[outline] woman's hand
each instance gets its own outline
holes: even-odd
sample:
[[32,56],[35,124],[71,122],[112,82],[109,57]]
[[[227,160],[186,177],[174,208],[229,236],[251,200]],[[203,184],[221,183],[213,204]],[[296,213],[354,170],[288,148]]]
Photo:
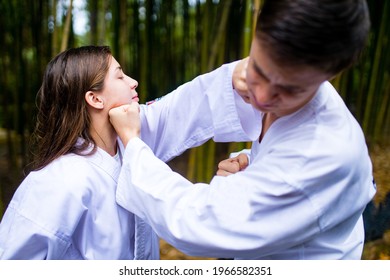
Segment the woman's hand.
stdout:
[[139,137],[140,135],[141,125],[139,113],[140,109],[139,110],[139,105],[137,102],[133,102],[128,105],[124,105],[111,109],[109,112],[110,121],[117,133],[123,143],[125,147],[130,139],[134,137]]
[[217,175],[220,176],[227,176],[238,172],[243,170],[247,167],[249,163],[247,154],[243,153],[242,153],[238,155],[238,156],[221,161],[218,165]]

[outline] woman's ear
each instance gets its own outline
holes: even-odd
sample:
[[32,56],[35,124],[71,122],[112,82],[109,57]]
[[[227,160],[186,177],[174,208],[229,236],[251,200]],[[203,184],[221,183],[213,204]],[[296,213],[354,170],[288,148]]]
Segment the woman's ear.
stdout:
[[92,91],[87,91],[85,95],[85,99],[87,103],[88,104],[92,107],[98,109],[103,109],[104,107],[104,103],[102,97],[98,94],[97,94]]

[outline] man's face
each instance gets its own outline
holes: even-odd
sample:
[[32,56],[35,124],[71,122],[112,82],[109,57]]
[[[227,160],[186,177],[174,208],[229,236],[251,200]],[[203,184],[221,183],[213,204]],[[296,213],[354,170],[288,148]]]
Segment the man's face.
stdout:
[[312,99],[318,88],[323,82],[330,78],[330,75],[313,68],[307,66],[291,67],[284,67],[276,64],[267,53],[266,50],[258,39],[254,39],[252,43],[246,78],[248,89],[248,93],[241,97],[257,109],[264,113],[270,113],[277,117],[288,115],[295,112],[301,108]]

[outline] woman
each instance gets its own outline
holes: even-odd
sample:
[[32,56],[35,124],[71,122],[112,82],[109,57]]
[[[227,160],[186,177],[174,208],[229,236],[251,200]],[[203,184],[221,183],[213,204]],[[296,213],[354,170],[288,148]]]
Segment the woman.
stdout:
[[[76,49],[71,49],[58,55],[48,64],[41,87],[38,93],[38,114],[35,132],[36,146],[34,165],[35,170],[29,174],[18,189],[6,212],[1,225],[1,245],[4,251],[1,258],[24,259],[127,259],[134,258],[135,239],[134,216],[115,203],[115,194],[116,180],[121,167],[121,147],[117,141],[117,136],[108,119],[108,110],[118,105],[138,103],[138,96],[136,90],[137,82],[123,73],[118,63],[112,56],[108,47],[83,47]],[[151,231],[149,238],[154,238],[157,247],[157,239]]]
[[[159,259],[159,239],[148,225],[116,203],[116,185],[121,166],[123,146],[117,139],[117,134],[110,123],[108,113],[112,108],[125,105],[124,110],[138,110],[137,81],[124,74],[119,64],[112,55],[108,47],[87,46],[68,50],[58,55],[48,64],[38,96],[38,114],[35,132],[36,146],[34,169],[20,185],[8,207],[0,226],[0,259]],[[210,138],[230,134],[232,139],[247,141],[241,126],[234,103],[240,98],[227,97],[226,86],[221,88],[222,84],[232,85],[231,74],[235,66],[231,64],[187,83],[161,101],[142,108],[143,137],[160,157],[166,160],[181,153],[189,147],[201,144]],[[218,105],[227,106],[225,115],[213,115],[214,102],[208,103],[213,100],[220,100]],[[181,105],[190,102],[191,107]]]

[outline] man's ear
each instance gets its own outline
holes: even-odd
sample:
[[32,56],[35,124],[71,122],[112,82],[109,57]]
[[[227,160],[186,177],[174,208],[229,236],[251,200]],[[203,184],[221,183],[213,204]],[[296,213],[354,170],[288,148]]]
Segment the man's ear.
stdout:
[[87,103],[88,104],[92,107],[98,109],[103,109],[104,107],[104,103],[102,97],[98,94],[97,94],[92,91],[87,91],[85,95],[85,99]]

